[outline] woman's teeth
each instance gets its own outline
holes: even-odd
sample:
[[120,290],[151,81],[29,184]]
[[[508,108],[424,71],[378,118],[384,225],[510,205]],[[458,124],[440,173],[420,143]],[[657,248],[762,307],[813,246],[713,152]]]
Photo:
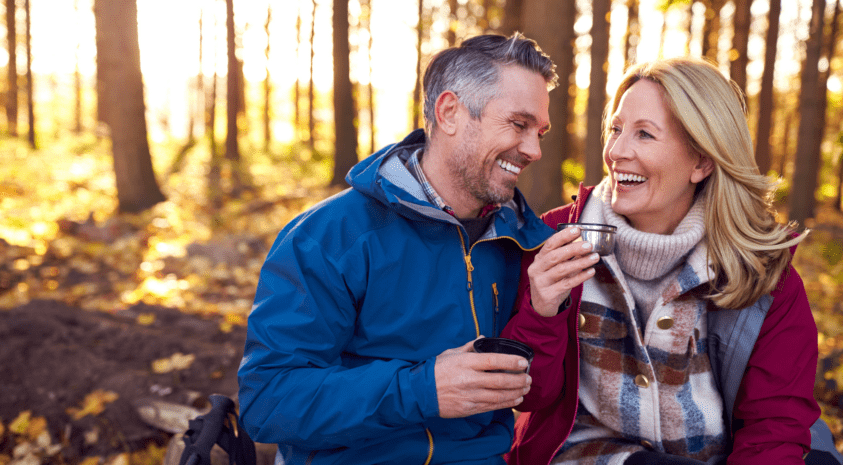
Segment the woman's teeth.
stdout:
[[522,169],[508,162],[501,159],[497,159],[497,164],[503,169],[511,173],[516,174],[516,175],[520,173],[521,170]]
[[648,179],[646,177],[634,174],[628,173],[616,173],[615,175],[618,182],[633,183],[639,183],[644,182]]

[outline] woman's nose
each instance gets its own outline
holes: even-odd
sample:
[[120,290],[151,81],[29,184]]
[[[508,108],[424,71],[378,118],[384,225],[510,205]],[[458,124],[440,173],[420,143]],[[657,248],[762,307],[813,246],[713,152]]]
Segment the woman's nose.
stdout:
[[615,162],[620,159],[628,157],[628,148],[627,143],[623,134],[621,134],[616,137],[612,138],[608,143],[607,148],[607,156],[610,161]]

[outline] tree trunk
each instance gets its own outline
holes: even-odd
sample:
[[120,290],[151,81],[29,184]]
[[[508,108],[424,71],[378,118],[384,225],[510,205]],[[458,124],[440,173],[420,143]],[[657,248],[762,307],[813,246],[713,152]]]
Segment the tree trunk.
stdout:
[[720,18],[720,13],[724,4],[724,0],[702,0],[706,7],[705,20],[703,27],[702,56],[712,61],[716,62],[718,53],[718,44],[719,40],[721,23]]
[[218,82],[218,76],[217,69],[219,60],[218,49],[219,42],[218,31],[219,27],[216,9],[212,9],[214,34],[213,47],[213,72],[211,80],[211,85],[210,96],[207,101],[206,122],[210,153],[207,188],[208,196],[211,205],[216,208],[221,207],[222,197],[222,162],[216,138],[216,110]]
[[263,111],[264,147],[264,152],[269,152],[272,137],[271,130],[271,120],[270,116],[271,100],[270,58],[270,27],[272,15],[272,6],[268,3],[267,10],[267,15],[265,25],[265,31],[267,39],[265,51],[266,63],[265,71],[266,75],[264,83],[264,106]]
[[639,16],[639,0],[628,0],[628,8],[627,25],[625,39],[625,64],[624,69],[637,62],[637,46],[640,41],[641,34]]
[[368,31],[367,56],[368,72],[367,94],[368,102],[369,137],[370,143],[368,153],[373,153],[377,150],[376,137],[375,110],[375,101],[374,94],[372,58],[373,42],[372,15],[371,0],[362,0],[361,3],[366,10],[365,17],[365,26]]
[[602,122],[606,101],[607,65],[609,46],[609,27],[606,18],[610,10],[611,0],[593,0],[593,15],[591,55],[591,65],[588,104],[587,105],[587,126],[585,150],[585,178],[584,182],[588,185],[596,185],[603,178],[602,137]]
[[746,93],[747,76],[746,72],[748,63],[748,43],[751,18],[751,8],[752,0],[735,0],[735,9],[733,27],[734,33],[732,47],[729,54],[730,66],[730,76],[744,93]]
[[[298,73],[294,73],[296,77],[294,82],[292,100],[293,105],[294,121],[293,131],[294,143],[298,143],[300,140],[300,129],[301,119],[300,108],[301,86],[299,75]],[[301,15],[301,11],[300,7],[297,7],[295,32],[296,36],[295,57],[295,63],[298,63],[300,55],[301,45],[301,26],[302,22]]]
[[[74,75],[74,128],[73,132],[78,135],[81,134],[83,128],[82,119],[82,79],[79,67],[79,52],[81,45],[80,41],[77,40],[74,57],[75,62]],[[74,0],[74,11],[78,16],[79,12],[78,0]]]
[[422,89],[421,62],[423,58],[422,52],[424,23],[424,0],[418,0],[418,20],[416,28],[417,37],[416,52],[417,56],[416,67],[416,77],[413,94],[412,129],[416,129],[423,126],[422,119],[423,119],[422,104],[421,100],[422,96]]
[[523,28],[526,36],[537,41],[557,66],[556,70],[559,77],[558,87],[550,92],[549,114],[552,130],[547,133],[541,143],[542,151],[542,159],[526,169],[519,176],[518,185],[533,209],[537,212],[543,212],[565,203],[563,197],[562,163],[570,152],[569,116],[570,96],[569,92],[575,67],[574,60],[574,41],[576,37],[573,26],[577,17],[576,0],[551,1],[537,0],[523,0],[523,10],[519,15],[523,22]]
[[815,197],[818,176],[820,157],[817,143],[822,133],[819,116],[820,104],[820,93],[818,89],[819,78],[818,65],[823,44],[824,0],[813,0],[812,14],[809,35],[806,45],[806,55],[802,66],[799,115],[800,116],[794,172],[789,207],[789,218],[803,224],[808,217],[814,218]]
[[31,63],[32,59],[31,46],[31,17],[30,0],[25,0],[24,6],[25,12],[25,33],[26,63],[27,109],[28,115],[28,130],[27,139],[31,148],[36,149],[35,122],[34,110],[33,77]]
[[6,113],[8,125],[8,134],[13,137],[17,137],[18,101],[18,78],[16,64],[17,57],[16,52],[17,43],[16,22],[16,7],[15,0],[6,0],[7,51],[9,56],[7,68],[8,86],[6,101]]
[[456,45],[456,28],[459,23],[457,14],[458,4],[458,0],[448,0],[449,12],[449,21],[448,30],[446,36],[448,47],[452,47]]
[[237,118],[239,109],[241,104],[239,87],[241,70],[236,54],[236,40],[234,22],[233,0],[226,0],[227,61],[227,85],[226,98],[227,128],[225,148],[225,157],[229,165],[232,183],[231,194],[234,198],[239,196],[243,187],[241,159],[239,151]]
[[774,85],[773,81],[777,50],[777,43],[779,32],[779,19],[781,8],[781,0],[770,0],[770,8],[768,16],[768,29],[766,35],[765,59],[759,98],[759,107],[756,134],[756,159],[761,173],[765,174],[771,169],[771,140],[774,93]]
[[335,131],[335,151],[333,177],[330,185],[339,186],[346,186],[345,177],[348,172],[358,161],[357,152],[357,132],[354,122],[356,113],[350,77],[350,52],[349,37],[348,0],[333,0],[333,7],[334,98],[333,96]]
[[315,90],[314,81],[315,33],[315,24],[317,5],[316,0],[312,0],[312,6],[311,23],[309,47],[310,47],[310,66],[309,75],[308,98],[308,143],[311,151],[315,151]]
[[[510,36],[515,32],[522,29],[523,21],[523,6],[524,0],[505,0],[501,32],[503,35]],[[560,18],[560,22],[567,22],[568,19]],[[455,4],[456,4],[456,0],[450,0]]]
[[102,67],[99,74],[102,78],[100,99],[105,109],[106,122],[110,128],[119,210],[125,212],[137,212],[145,210],[165,199],[158,186],[153,170],[148,142],[144,102],[144,90],[140,65],[137,19],[137,8],[135,0],[95,0],[94,5],[98,62]]

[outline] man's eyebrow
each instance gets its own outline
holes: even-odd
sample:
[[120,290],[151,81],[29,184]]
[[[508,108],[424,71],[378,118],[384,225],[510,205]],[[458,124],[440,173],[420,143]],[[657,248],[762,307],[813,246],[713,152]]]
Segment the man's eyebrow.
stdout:
[[[522,118],[533,124],[537,124],[538,120],[534,114],[524,111],[516,111],[513,115]],[[546,132],[550,129],[550,123],[548,123],[540,129]]]

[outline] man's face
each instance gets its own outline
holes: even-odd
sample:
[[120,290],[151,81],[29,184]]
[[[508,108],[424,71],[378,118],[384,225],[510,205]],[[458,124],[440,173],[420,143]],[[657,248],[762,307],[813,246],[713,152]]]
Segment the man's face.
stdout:
[[449,163],[451,171],[455,175],[458,186],[475,199],[480,207],[490,203],[502,203],[512,199],[518,175],[527,165],[541,158],[539,140],[550,127],[548,110],[549,100],[546,81],[540,74],[513,65],[502,68],[496,97],[487,104],[479,121],[471,119],[466,108],[460,104],[464,122],[458,133],[459,140],[458,145]]

